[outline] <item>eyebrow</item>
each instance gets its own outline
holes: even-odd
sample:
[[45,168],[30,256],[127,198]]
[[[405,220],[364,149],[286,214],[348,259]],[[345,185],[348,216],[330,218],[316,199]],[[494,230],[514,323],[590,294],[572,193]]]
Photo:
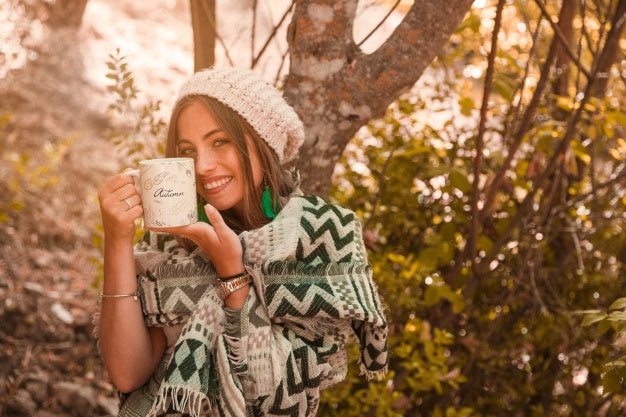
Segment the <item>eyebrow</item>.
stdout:
[[[223,129],[221,129],[217,128],[219,129],[214,129],[204,134],[202,138],[205,140],[209,138],[213,135],[217,133],[223,132]],[[178,144],[182,142],[191,142],[190,140],[183,138],[178,138],[176,142]]]

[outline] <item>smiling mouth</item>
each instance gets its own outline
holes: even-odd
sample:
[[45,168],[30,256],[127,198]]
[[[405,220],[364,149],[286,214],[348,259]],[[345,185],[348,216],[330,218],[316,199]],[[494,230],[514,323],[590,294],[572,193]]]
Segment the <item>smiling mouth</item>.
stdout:
[[233,180],[233,177],[228,177],[226,178],[222,178],[222,179],[203,184],[204,189],[208,191],[216,190],[217,189],[225,185]]

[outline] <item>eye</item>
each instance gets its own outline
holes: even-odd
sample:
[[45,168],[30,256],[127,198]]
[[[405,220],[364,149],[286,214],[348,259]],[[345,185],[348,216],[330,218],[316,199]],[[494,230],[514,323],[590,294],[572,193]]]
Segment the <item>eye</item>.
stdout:
[[185,147],[187,148],[179,148],[178,153],[180,156],[184,156],[189,157],[195,155],[195,149],[190,147]]
[[224,146],[231,142],[229,139],[225,138],[218,138],[220,139],[215,139],[213,142],[213,147],[219,148]]

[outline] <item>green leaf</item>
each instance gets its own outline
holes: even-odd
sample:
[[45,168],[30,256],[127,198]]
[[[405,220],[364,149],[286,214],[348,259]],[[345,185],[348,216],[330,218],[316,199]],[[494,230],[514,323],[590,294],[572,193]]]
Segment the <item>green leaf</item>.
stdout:
[[573,151],[576,156],[577,157],[587,165],[591,162],[591,158],[587,150],[578,139],[571,141],[571,146]]
[[615,312],[611,312],[607,317],[607,320],[614,321],[626,321],[626,312],[619,312],[613,311]]
[[584,318],[582,321],[582,326],[589,326],[602,320],[603,320],[608,317],[606,313],[600,312],[595,312],[593,313],[588,313]]
[[622,391],[623,387],[623,379],[620,375],[616,368],[609,370],[602,378],[601,383],[602,385],[607,392],[618,392]]
[[598,323],[598,331],[599,335],[601,335],[605,333],[612,328],[612,324],[611,322],[607,320],[603,320]]
[[449,175],[450,185],[458,189],[464,193],[468,193],[471,189],[471,184],[468,179],[466,173],[458,169],[451,169]]
[[482,235],[478,237],[476,245],[477,249],[485,251],[487,253],[489,253],[493,246],[493,241],[485,235]]
[[509,101],[513,100],[514,91],[514,87],[512,84],[511,80],[504,76],[500,75],[496,75],[493,84],[494,90],[498,92],[505,100]]
[[466,116],[471,116],[471,112],[475,109],[474,101],[469,97],[461,97],[459,100],[460,109],[462,114]]
[[626,297],[623,297],[616,300],[610,305],[608,309],[611,310],[620,310],[626,308]]

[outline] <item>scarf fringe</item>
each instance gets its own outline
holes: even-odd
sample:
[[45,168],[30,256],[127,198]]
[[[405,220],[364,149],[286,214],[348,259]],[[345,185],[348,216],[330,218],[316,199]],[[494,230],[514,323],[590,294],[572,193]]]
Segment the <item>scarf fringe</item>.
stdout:
[[374,371],[366,369],[365,365],[362,363],[359,364],[360,370],[360,375],[365,375],[368,381],[376,379],[378,381],[382,381],[385,376],[387,375],[388,371],[388,365],[381,369]]
[[237,374],[242,373],[247,370],[247,351],[248,337],[244,336],[240,338],[230,336],[226,334],[222,334],[228,346],[227,356]]
[[193,391],[183,387],[169,386],[171,387],[162,387],[156,396],[154,402],[150,411],[146,417],[156,417],[162,413],[166,413],[168,408],[172,408],[179,413],[187,413],[192,417],[201,417],[205,403],[208,409],[212,409],[212,403],[210,398],[199,392]]
[[366,263],[357,263],[351,262],[322,264],[314,265],[296,260],[271,261],[261,266],[260,271],[266,278],[269,276],[301,276],[305,277],[316,276],[322,277],[341,276],[352,274],[367,274],[371,272],[371,266]]
[[192,278],[202,278],[204,279],[208,276],[216,277],[217,275],[216,270],[210,262],[206,262],[200,265],[195,262],[186,262],[180,263],[163,264],[157,267],[154,272],[154,275],[159,277],[158,280],[177,278],[183,278],[187,279]]

